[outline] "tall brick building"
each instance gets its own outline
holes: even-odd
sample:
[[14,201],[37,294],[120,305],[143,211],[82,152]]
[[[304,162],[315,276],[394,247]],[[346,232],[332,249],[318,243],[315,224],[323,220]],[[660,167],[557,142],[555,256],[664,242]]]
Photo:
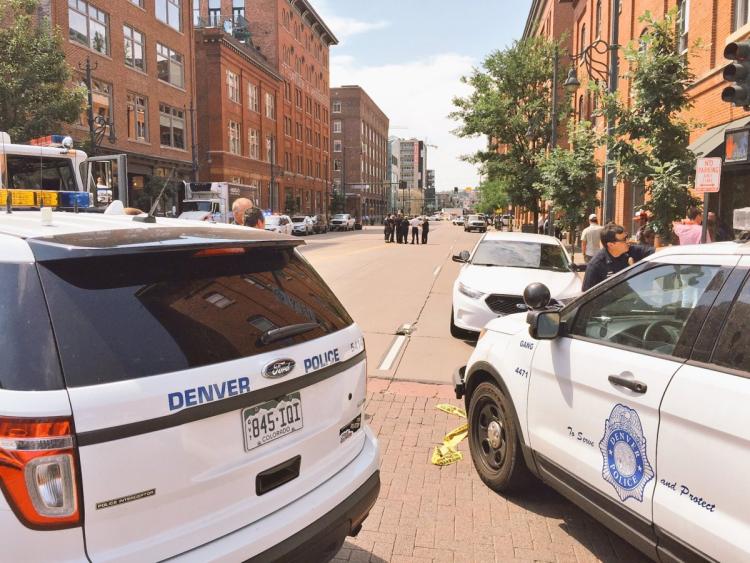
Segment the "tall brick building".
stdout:
[[[695,79],[688,93],[694,105],[685,116],[702,124],[691,133],[691,147],[697,156],[726,156],[725,134],[734,131],[735,146],[746,144],[749,136],[750,114],[742,108],[736,108],[721,100],[721,90],[727,85],[722,78],[722,69],[730,62],[723,57],[724,47],[730,42],[743,41],[750,39],[750,10],[747,0],[635,0],[631,2],[619,0],[620,8],[617,15],[618,29],[617,44],[622,45],[637,42],[645,27],[639,19],[647,10],[658,17],[675,7],[678,11],[681,40],[679,48],[688,57]],[[566,27],[569,15],[563,8],[552,13],[561,20],[559,25],[552,24],[554,38],[566,32],[572,37],[572,51],[578,52],[600,38],[612,44],[612,0],[559,0],[561,5],[572,11],[572,25]],[[724,164],[721,191],[718,196],[711,196],[708,209],[716,212],[731,227],[733,209],[750,206],[750,164],[745,157]],[[614,194],[614,220],[632,229],[634,211],[645,201],[644,187],[619,183]],[[574,94],[576,116],[589,119],[596,108],[596,100],[588,93],[585,69],[578,68],[578,76],[582,86]],[[550,20],[542,16],[546,11],[534,7],[554,0],[534,0],[526,29],[526,34],[548,34]],[[618,60],[620,69],[617,90],[623,100],[630,100],[630,84],[622,76],[627,69],[622,49],[618,49]],[[606,65],[607,53],[594,53],[594,60]],[[604,129],[603,119],[599,117],[598,128]],[[598,155],[603,163],[603,149]]]
[[[193,60],[192,27],[188,3],[184,0],[71,0],[67,2],[46,0],[41,3],[41,13],[50,17],[53,24],[60,29],[67,61],[74,70],[76,82],[85,83],[84,67],[88,58],[92,67],[92,94],[94,115],[108,119],[111,124],[103,128],[99,153],[124,153],[128,155],[128,182],[131,200],[137,202],[145,184],[154,176],[188,179],[192,173],[191,151],[193,142],[190,111],[193,88]],[[79,123],[70,127],[69,133],[80,143],[89,140],[88,114],[83,110]],[[176,205],[179,195],[171,203]]]
[[388,210],[388,195],[390,186],[386,184],[388,176],[388,141],[389,119],[362,88],[358,86],[343,86],[331,89],[331,105],[333,176],[334,189],[338,194],[347,193],[347,210],[354,211],[359,217],[368,217],[379,222]]

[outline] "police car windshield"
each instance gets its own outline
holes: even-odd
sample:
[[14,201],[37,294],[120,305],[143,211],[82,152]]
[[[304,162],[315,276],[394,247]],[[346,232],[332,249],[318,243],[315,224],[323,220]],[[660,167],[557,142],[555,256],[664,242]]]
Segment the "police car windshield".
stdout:
[[68,158],[44,157],[29,155],[6,155],[7,161],[7,183],[9,188],[24,189],[37,189],[61,191],[78,191],[72,164],[72,160]]
[[567,272],[571,270],[568,260],[560,245],[531,242],[517,241],[484,240],[478,246],[471,261],[473,265],[543,269]]
[[[64,260],[42,263],[38,267],[58,342],[63,374],[68,386],[81,386],[118,381],[183,370],[244,358],[320,338],[349,326],[353,322],[334,295],[314,270],[291,249],[254,248],[241,253],[197,258],[194,251],[178,251]],[[271,338],[262,343],[261,336],[278,333],[281,338]],[[274,328],[296,327],[275,333]]]
[[265,218],[265,225],[279,225],[280,223],[280,217],[278,216],[273,215]]

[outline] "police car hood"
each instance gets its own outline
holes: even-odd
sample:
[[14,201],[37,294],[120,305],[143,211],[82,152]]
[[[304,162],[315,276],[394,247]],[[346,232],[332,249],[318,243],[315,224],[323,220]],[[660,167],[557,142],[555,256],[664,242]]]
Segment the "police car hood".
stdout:
[[522,295],[525,288],[531,283],[540,282],[548,287],[553,298],[566,298],[578,295],[581,291],[581,280],[575,272],[560,272],[541,269],[489,266],[481,266],[469,264],[463,268],[457,280],[470,288],[486,294],[517,295]]
[[522,331],[527,329],[528,325],[526,321],[527,313],[523,312],[505,316],[499,317],[490,321],[485,328],[491,331],[511,335],[517,334]]

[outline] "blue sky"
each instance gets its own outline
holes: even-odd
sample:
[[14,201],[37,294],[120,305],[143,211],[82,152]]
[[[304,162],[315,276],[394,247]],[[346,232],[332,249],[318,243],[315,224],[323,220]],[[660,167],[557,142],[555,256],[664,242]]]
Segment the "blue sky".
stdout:
[[340,40],[340,44],[331,48],[331,85],[356,84],[362,86],[389,117],[393,135],[422,138],[439,148],[428,147],[428,167],[436,169],[437,190],[478,185],[476,168],[460,160],[460,155],[472,153],[485,143],[482,139],[458,139],[449,132],[457,125],[446,116],[452,109],[451,98],[468,94],[468,88],[459,82],[461,76],[469,74],[490,51],[503,48],[522,36],[531,0],[311,0],[312,4]]

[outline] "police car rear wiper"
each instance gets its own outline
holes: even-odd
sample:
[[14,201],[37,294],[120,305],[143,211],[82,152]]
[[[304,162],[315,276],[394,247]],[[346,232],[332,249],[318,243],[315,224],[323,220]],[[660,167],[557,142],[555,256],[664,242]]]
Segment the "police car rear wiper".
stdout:
[[260,337],[260,342],[265,345],[310,331],[316,328],[320,328],[319,323],[302,323],[276,328],[270,329],[264,332]]

